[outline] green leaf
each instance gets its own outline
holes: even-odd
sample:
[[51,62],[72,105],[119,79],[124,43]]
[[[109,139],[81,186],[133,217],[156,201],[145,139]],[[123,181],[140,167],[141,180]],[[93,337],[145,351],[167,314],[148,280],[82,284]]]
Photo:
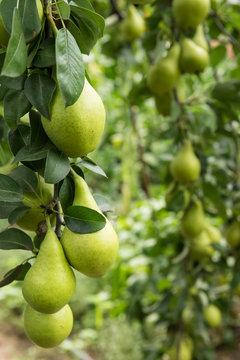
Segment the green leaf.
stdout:
[[66,177],[70,170],[70,163],[68,157],[62,152],[56,149],[50,149],[48,152],[46,163],[44,178],[46,183],[55,184],[59,182]]
[[15,202],[20,201],[23,199],[21,187],[20,188],[19,184],[10,177],[6,175],[0,174],[0,201]]
[[31,237],[29,236],[24,232],[19,229],[14,228],[10,228],[0,233],[0,249],[5,250],[19,249],[24,250],[28,250],[32,251],[33,249],[33,243]]
[[25,94],[23,90],[9,90],[4,98],[4,117],[7,123],[10,128],[14,128],[16,125],[18,120],[30,110],[32,106],[25,95]]
[[84,65],[81,52],[74,38],[70,32],[66,29],[61,28],[58,32],[56,40],[56,54],[57,76],[58,84],[60,88],[61,94],[67,106],[69,106],[75,103],[79,97],[82,91],[84,84],[85,78],[85,74]]
[[14,202],[0,201],[0,219],[7,219],[13,210],[14,210],[18,207],[24,206],[22,202]]
[[99,30],[100,36],[103,36],[103,34],[105,26],[105,22],[104,18],[93,10],[80,6],[71,5],[71,13],[80,18],[85,16],[86,17],[87,17],[93,21],[94,21],[96,25],[97,25]]
[[17,77],[23,74],[26,69],[27,63],[27,49],[24,38],[19,11],[19,9],[15,7],[13,17],[12,31],[10,39],[8,45],[5,59],[1,75],[12,77]]
[[5,274],[3,278],[0,282],[0,288],[10,284],[11,283],[15,280],[17,279],[17,278],[21,273],[23,269],[23,264],[21,264],[19,265],[13,269],[9,271]]
[[57,6],[59,10],[61,17],[66,20],[69,19],[70,15],[70,6],[63,0],[61,0],[57,2]]
[[211,49],[210,56],[210,63],[212,67],[214,67],[216,66],[222,61],[226,58],[226,47],[225,45],[221,45],[213,49]]
[[92,209],[86,207],[80,206],[69,206],[65,212],[64,217],[65,222],[68,228],[73,232],[81,234],[85,234],[92,233],[96,232],[100,230],[105,227],[106,221],[106,220],[104,216],[98,212]]
[[38,185],[38,180],[36,175],[34,171],[23,165],[20,165],[13,169],[9,174],[10,177],[18,183],[23,191],[34,192],[36,189]]
[[43,74],[38,73],[34,73],[29,76],[25,82],[24,90],[25,94],[32,105],[46,118],[50,119],[50,103],[55,90],[56,86],[55,82],[48,76]]
[[9,143],[11,150],[14,155],[16,155],[18,151],[28,143],[30,136],[30,128],[29,126],[24,124],[20,124],[16,129],[11,131],[9,134]]
[[12,24],[14,8],[16,8],[17,4],[17,0],[2,0],[0,5],[0,9],[3,22],[5,28],[8,32],[10,35],[12,28]]
[[38,12],[37,5],[36,1],[30,0],[24,0],[19,2],[19,6],[22,19],[23,33],[24,33],[25,41],[29,41],[31,40],[40,32],[41,28],[41,23]]
[[76,163],[76,165],[82,166],[95,173],[99,175],[103,176],[107,178],[107,176],[104,171],[103,169],[93,162],[90,158],[86,157],[83,158],[83,159]]
[[59,197],[63,211],[64,211],[73,203],[74,195],[73,184],[72,180],[68,177],[66,177],[63,182],[60,188],[59,193]]
[[224,219],[226,219],[226,208],[224,203],[221,197],[217,186],[205,181],[202,185],[203,187],[204,194],[215,206],[218,211],[219,215]]
[[9,224],[11,224],[12,225],[17,223],[22,217],[30,208],[27,206],[21,206],[16,208],[9,214],[8,218]]
[[49,39],[45,40],[41,45],[40,48],[33,60],[33,65],[40,68],[51,67],[56,64],[55,47],[55,42],[53,41],[54,42],[46,41],[51,39]]
[[25,262],[23,265],[23,267],[21,271],[17,277],[16,280],[21,281],[23,281],[27,273],[30,269],[31,268],[31,264],[29,262]]
[[16,155],[14,161],[14,163],[25,161],[32,161],[39,160],[43,159],[47,157],[48,150],[52,148],[53,146],[53,144],[49,142],[49,143],[42,146],[31,148],[29,146],[25,146],[25,147],[20,149]]
[[18,90],[22,90],[24,86],[24,83],[26,79],[26,75],[21,75],[21,76],[14,78],[3,76],[0,77],[0,83],[3,85],[8,87],[8,89]]
[[48,142],[49,142],[49,140],[43,128],[41,120],[41,116],[40,113],[33,110],[32,109],[29,113],[31,130],[30,133],[30,147],[35,147],[42,146]]

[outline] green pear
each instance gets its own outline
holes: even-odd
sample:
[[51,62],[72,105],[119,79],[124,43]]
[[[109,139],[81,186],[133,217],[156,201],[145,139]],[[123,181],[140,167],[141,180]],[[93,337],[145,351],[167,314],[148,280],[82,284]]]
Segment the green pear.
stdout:
[[218,307],[212,304],[211,304],[204,308],[204,319],[208,325],[212,328],[218,327],[221,325],[222,321],[222,316],[221,312]]
[[192,359],[193,349],[194,347],[193,342],[191,338],[186,336],[181,340],[180,347],[180,353],[178,357],[178,347],[176,343],[169,351],[168,354],[171,360],[190,360]]
[[[94,233],[86,234],[73,233],[66,226],[63,232],[61,240],[66,255],[71,265],[77,270],[90,277],[97,278],[104,275],[114,262],[118,252],[118,238],[110,222],[106,218],[106,224],[104,228]],[[84,179],[76,174],[74,174],[75,194],[73,205],[76,206],[84,206],[95,210],[101,212],[96,203]]]
[[177,23],[181,28],[185,29],[190,28],[195,29],[207,16],[210,9],[210,0],[173,0],[173,13]]
[[171,173],[175,180],[176,180],[181,184],[187,184],[191,183],[195,181],[199,178],[201,168],[200,163],[200,162],[194,153],[191,142],[190,141],[186,141],[171,163],[170,168]]
[[200,24],[197,28],[194,37],[192,39],[194,42],[195,43],[206,51],[208,52],[209,50],[209,46],[205,37],[202,24]]
[[[10,35],[5,28],[3,23],[1,15],[0,16],[0,46],[5,47],[7,47],[10,36]],[[39,16],[41,23],[43,20],[43,15],[44,15],[43,11],[43,7],[41,1],[42,0],[36,0],[37,2],[37,7]],[[37,33],[36,33],[30,41],[32,40],[36,37]],[[2,1],[3,0],[0,0],[0,4]]]
[[[51,184],[46,184],[43,179],[44,178],[39,177],[39,182],[38,186],[36,190],[32,192],[25,191],[23,194],[24,197],[22,201],[24,205],[29,207],[30,209],[17,221],[17,225],[23,229],[31,231],[36,231],[39,223],[45,220],[44,210],[40,205],[46,205],[52,200],[53,196],[53,192],[54,186]],[[54,222],[55,218],[55,214],[51,214],[51,221]]]
[[208,234],[208,235],[210,238],[212,243],[219,243],[221,239],[222,235],[221,237],[221,232],[214,226],[208,224],[207,226],[206,224],[205,230]]
[[166,57],[162,58],[152,65],[149,71],[147,82],[149,89],[154,93],[160,95],[172,89],[177,85],[180,75],[179,63],[180,51],[180,45],[177,43],[175,43],[168,53]]
[[192,239],[191,248],[191,254],[193,258],[198,260],[200,261],[205,259],[206,258],[211,257],[214,253],[214,248],[211,246],[212,242],[207,232],[203,230],[202,232]]
[[105,121],[105,109],[101,99],[97,93],[85,78],[85,82],[83,90],[79,98],[73,105],[66,107],[58,87],[55,93],[51,104],[50,121],[42,116],[42,123],[45,131],[53,143],[63,152],[70,157],[82,157],[95,150],[99,143],[104,129]]
[[[46,314],[38,312],[27,305],[24,314],[24,326],[27,336],[36,344],[41,347],[46,348],[50,348],[54,347],[58,345],[64,340],[68,337],[71,332],[73,325],[73,316],[70,306],[66,305],[61,309],[57,312],[52,314]],[[54,292],[50,296],[55,296]]]
[[41,245],[37,258],[35,262],[26,275],[23,284],[22,290],[25,300],[37,311],[50,314],[58,311],[69,302],[74,292],[76,283],[74,274],[66,259],[62,246],[60,242],[52,228],[48,218],[48,229],[45,237]]
[[209,56],[206,50],[199,46],[192,40],[189,38],[184,37],[181,41],[181,46],[180,65],[183,72],[192,74],[193,73],[199,73],[203,71],[207,66],[209,62]]
[[138,38],[144,33],[145,29],[145,22],[143,18],[138,11],[135,6],[130,4],[127,9],[127,13],[122,23],[122,30],[124,35],[127,40],[132,41]]
[[158,113],[164,116],[169,116],[171,113],[171,107],[173,96],[172,91],[168,91],[160,95],[155,95],[155,103]]
[[196,314],[194,313],[193,306],[191,304],[187,304],[187,305],[184,309],[182,313],[182,321],[185,329],[189,331],[190,333],[192,330],[195,323],[196,325]]
[[205,229],[205,218],[201,202],[199,201],[195,201],[190,204],[190,205],[185,211],[185,212],[181,221],[181,231],[185,237],[192,239],[194,238]]
[[227,229],[226,232],[226,239],[230,246],[234,248],[235,248],[239,247],[240,243],[240,223],[238,220],[234,220]]

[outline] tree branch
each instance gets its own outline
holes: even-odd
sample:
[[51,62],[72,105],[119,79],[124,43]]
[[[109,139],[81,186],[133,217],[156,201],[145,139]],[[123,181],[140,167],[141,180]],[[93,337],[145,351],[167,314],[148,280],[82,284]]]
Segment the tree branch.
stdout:
[[110,0],[110,3],[112,8],[112,12],[113,14],[115,13],[118,17],[121,22],[123,20],[123,16],[119,10],[115,1],[116,0]]

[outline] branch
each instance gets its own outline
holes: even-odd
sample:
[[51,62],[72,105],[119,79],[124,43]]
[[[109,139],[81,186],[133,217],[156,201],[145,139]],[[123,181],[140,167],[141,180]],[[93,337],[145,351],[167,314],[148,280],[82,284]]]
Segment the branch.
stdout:
[[148,172],[146,163],[144,157],[144,148],[142,144],[141,138],[137,124],[136,117],[136,113],[134,108],[131,104],[130,107],[130,118],[132,122],[132,124],[136,134],[138,151],[139,159],[142,166],[142,187],[147,197],[149,198],[151,197],[150,192],[150,180]]
[[215,12],[211,10],[210,13],[211,18],[213,19],[216,25],[221,32],[228,37],[230,41],[233,45],[234,46],[239,50],[240,50],[240,44],[238,40],[234,37],[233,38],[232,34],[227,31]]
[[110,0],[110,3],[112,7],[112,11],[113,15],[115,13],[118,17],[120,22],[121,21],[123,20],[123,16],[119,10],[115,1],[116,0]]

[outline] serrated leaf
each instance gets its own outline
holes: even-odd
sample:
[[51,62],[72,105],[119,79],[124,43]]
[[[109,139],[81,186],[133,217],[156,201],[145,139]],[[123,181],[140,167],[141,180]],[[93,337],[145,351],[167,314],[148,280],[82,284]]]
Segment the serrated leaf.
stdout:
[[20,188],[19,184],[10,177],[6,175],[0,174],[0,201],[14,202],[21,201],[23,198],[21,187]]
[[106,220],[104,216],[98,212],[92,209],[82,206],[69,206],[65,212],[64,217],[65,222],[67,227],[73,232],[81,234],[85,234],[92,233],[96,232],[100,230],[105,227],[106,221]]
[[84,63],[83,62],[82,55],[76,41],[70,32],[66,29],[59,29],[56,40],[56,55],[57,77],[58,83],[60,88],[61,94],[67,106],[73,105],[79,97],[82,91],[84,85],[85,77]]
[[67,156],[62,152],[56,149],[51,149],[48,151],[45,170],[44,179],[45,177],[45,182],[51,184],[55,184],[59,182],[66,177],[70,170],[70,162]]
[[56,86],[55,82],[48,76],[43,74],[38,73],[34,73],[29,76],[25,82],[24,90],[25,94],[32,105],[46,118],[50,119],[50,103],[55,90]]
[[26,69],[27,63],[27,49],[24,38],[19,10],[18,7],[14,9],[13,17],[12,30],[8,45],[5,59],[2,70],[1,75],[12,77],[17,77],[23,74]]
[[19,229],[14,228],[10,228],[0,233],[0,249],[5,250],[17,249],[26,250],[33,250],[33,243],[31,237],[29,236],[24,232]]

